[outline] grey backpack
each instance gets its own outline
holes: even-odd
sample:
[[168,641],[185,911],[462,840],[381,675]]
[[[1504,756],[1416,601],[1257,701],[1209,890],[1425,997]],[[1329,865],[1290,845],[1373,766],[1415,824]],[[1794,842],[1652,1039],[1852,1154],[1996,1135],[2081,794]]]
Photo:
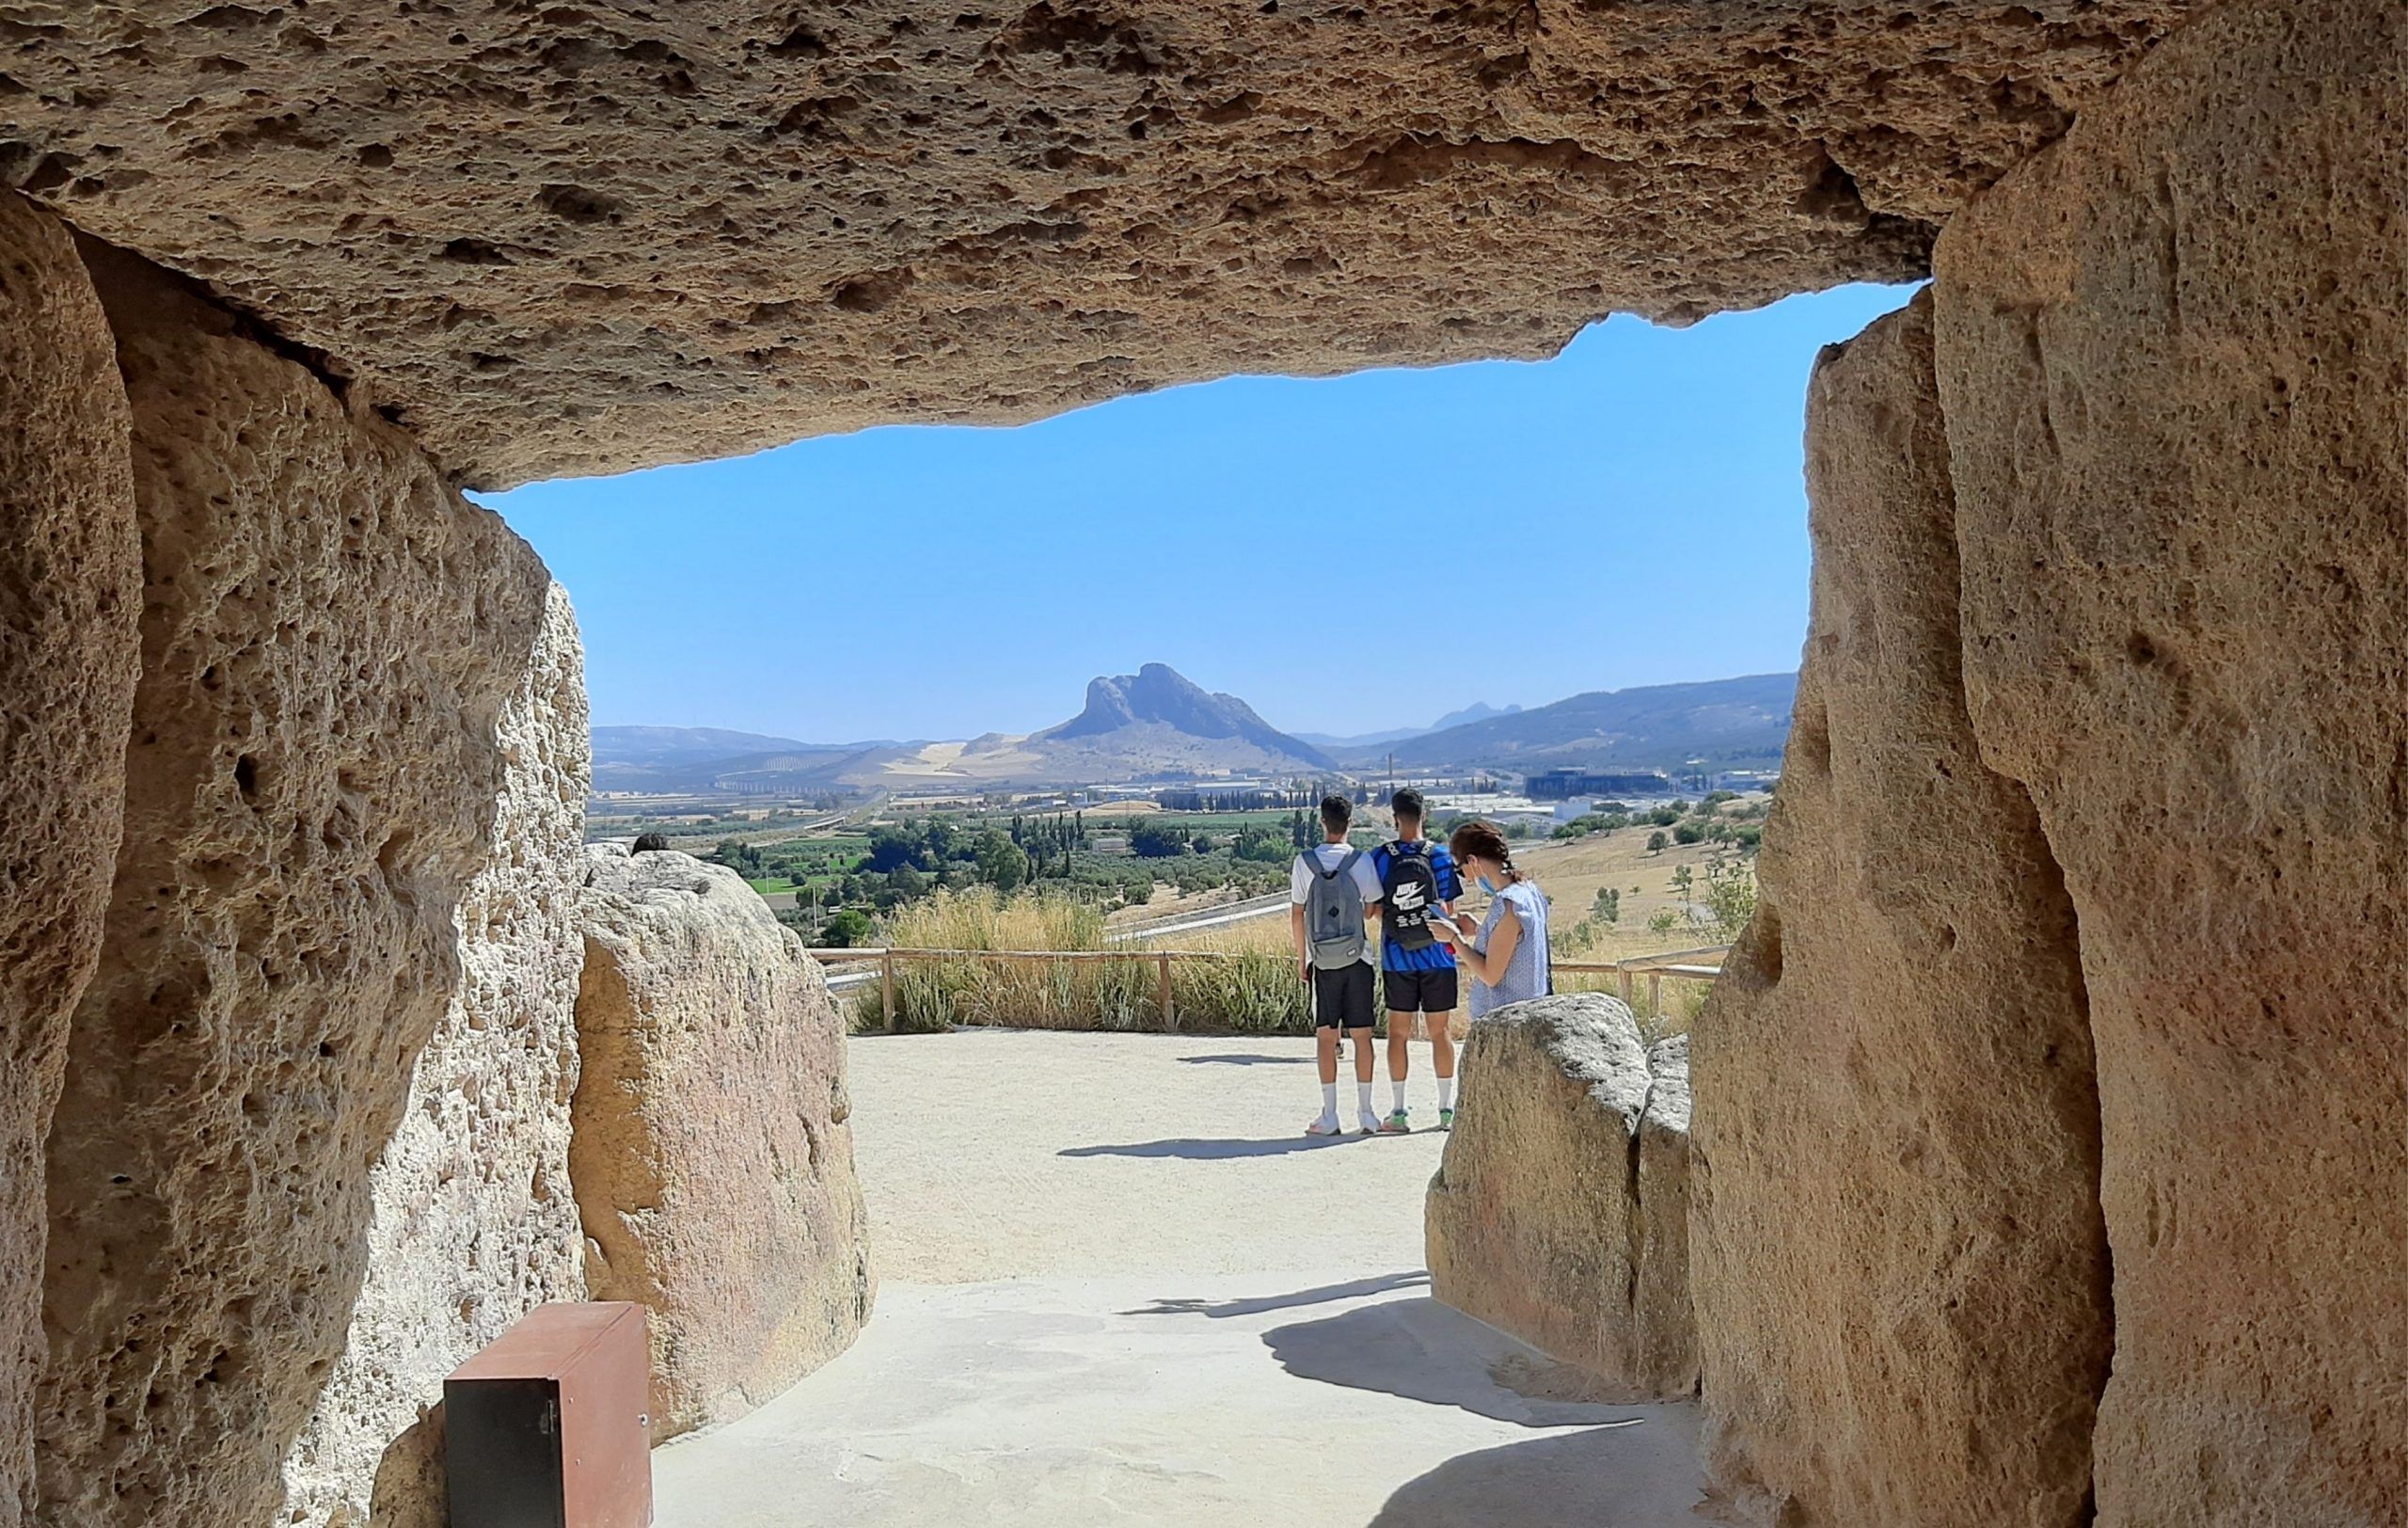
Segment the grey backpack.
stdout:
[[1311,963],[1318,969],[1341,969],[1364,960],[1368,950],[1364,901],[1353,870],[1362,857],[1361,851],[1350,848],[1334,868],[1323,868],[1318,850],[1307,851],[1301,858],[1311,878],[1306,908],[1307,932]]

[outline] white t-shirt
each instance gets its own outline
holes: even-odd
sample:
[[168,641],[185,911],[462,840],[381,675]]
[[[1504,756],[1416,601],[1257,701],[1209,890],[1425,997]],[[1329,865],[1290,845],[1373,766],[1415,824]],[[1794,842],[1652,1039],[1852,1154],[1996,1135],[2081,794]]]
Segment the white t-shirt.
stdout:
[[[1383,899],[1383,888],[1372,867],[1372,852],[1353,851],[1349,845],[1323,843],[1310,852],[1323,873],[1334,870],[1350,851],[1360,854],[1352,874],[1366,908]],[[1291,866],[1291,905],[1303,906],[1308,903],[1313,872],[1307,868],[1303,854]],[[1376,941],[1367,936],[1364,960],[1372,963]]]

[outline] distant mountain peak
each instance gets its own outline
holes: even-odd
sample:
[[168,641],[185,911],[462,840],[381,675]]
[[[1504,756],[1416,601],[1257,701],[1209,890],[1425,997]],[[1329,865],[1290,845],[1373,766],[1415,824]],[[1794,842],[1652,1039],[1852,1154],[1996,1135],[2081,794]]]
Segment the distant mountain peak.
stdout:
[[1078,717],[1032,736],[1031,743],[1062,742],[1097,739],[1133,728],[1156,724],[1193,739],[1235,740],[1315,768],[1330,767],[1330,760],[1313,746],[1273,727],[1239,697],[1206,691],[1164,663],[1148,662],[1133,675],[1097,676],[1087,685],[1085,705]]
[[1471,705],[1441,716],[1426,730],[1434,732],[1495,717],[1519,714],[1525,708],[1518,704],[1509,704],[1501,708],[1491,707],[1484,702],[1475,702]]

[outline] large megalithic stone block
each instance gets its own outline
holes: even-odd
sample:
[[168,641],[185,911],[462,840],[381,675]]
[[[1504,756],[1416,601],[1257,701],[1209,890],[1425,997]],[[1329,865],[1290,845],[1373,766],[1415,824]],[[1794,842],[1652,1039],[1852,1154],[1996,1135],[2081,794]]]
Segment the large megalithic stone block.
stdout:
[[1426,1255],[1434,1297],[1588,1374],[1598,1396],[1634,1401],[1686,1400],[1697,1393],[1698,1370],[1687,1258],[1689,1092],[1686,1037],[1665,1038],[1650,1047],[1626,1004],[1602,994],[1573,992],[1510,1004],[1471,1026],[1465,1053],[1465,1093],[1424,1208]]
[[584,963],[576,1011],[581,1072],[574,1102],[570,1169],[584,1230],[590,1298],[636,1301],[651,1310],[653,1436],[658,1440],[744,1414],[851,1345],[874,1300],[863,1202],[854,1167],[845,1066],[845,1026],[816,962],[735,871],[670,850],[634,853],[615,843],[585,850]]
[[287,1521],[312,1524],[372,1523],[375,1528],[443,1528],[445,1507],[443,1377],[542,1303],[583,1298],[582,1242],[568,1174],[569,1101],[577,1080],[575,1007],[582,947],[577,915],[586,801],[591,784],[589,727],[579,638],[565,590],[551,586],[536,637],[497,725],[504,773],[486,850],[457,910],[460,978],[433,1036],[416,1057],[407,1104],[370,1178],[369,1262],[341,1352],[285,1463]]
[[1933,375],[1930,303],[1924,296],[1820,358],[1808,391],[1807,464],[1814,555],[1812,613],[1792,735],[1760,862],[1761,904],[1693,1031],[1692,1276],[1703,1357],[1708,1469],[1719,1490],[1765,1522],[1922,1528],[2073,1528],[2086,1521],[2092,1410],[2110,1351],[2105,1247],[2096,1202],[2098,1115],[2073,909],[2028,795],[1980,758],[1959,679],[1956,556],[1947,449]]
[[372,1178],[398,1123],[417,1058],[464,979],[456,916],[489,852],[507,767],[499,724],[541,631],[549,580],[536,558],[490,514],[464,501],[403,431],[349,408],[329,384],[174,279],[134,259],[92,245],[85,250],[113,328],[132,416],[132,470],[142,548],[141,668],[124,768],[125,824],[97,971],[73,1013],[68,1074],[49,1140],[48,1357],[39,1395],[39,1484],[43,1522],[256,1528],[277,1517],[281,1465],[341,1356],[367,1270]]
[[2009,177],[1953,224],[1938,253],[1939,371],[1959,510],[1967,688],[1986,758],[2029,784],[2080,914],[2103,1122],[2102,1200],[2113,1249],[2115,1351],[2094,1445],[2100,1525],[2398,1525],[2408,1505],[2408,11],[2381,0],[2249,0],[2208,10],[2131,72],[2066,139]]
[[8,787],[0,816],[0,1528],[31,1520],[32,1398],[40,1355],[40,1286],[45,1239],[42,1152],[65,1062],[69,1016],[95,966],[119,836],[125,749],[136,668],[141,564],[128,455],[129,414],[105,317],[67,227],[12,194],[0,190],[0,779]]
[[1964,199],[2046,141],[2190,8],[2194,0],[2067,0],[1918,5],[1798,0],[1330,7],[1300,0],[1034,0],[952,8],[703,0],[651,5],[18,3],[0,95],[0,179],[19,180],[99,236],[207,278],[284,334],[342,358],[363,391],[402,409],[444,465],[483,486],[751,452],[817,433],[942,418],[1003,422],[1239,370],[1316,375],[1354,367],[1549,354],[1604,312],[1687,320],[1846,280],[1920,277],[1935,230]]

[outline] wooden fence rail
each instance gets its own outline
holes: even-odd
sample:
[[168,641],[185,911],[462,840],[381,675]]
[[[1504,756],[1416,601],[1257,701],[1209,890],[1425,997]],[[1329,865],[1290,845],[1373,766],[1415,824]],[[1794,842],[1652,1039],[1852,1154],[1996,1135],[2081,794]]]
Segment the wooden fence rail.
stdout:
[[[893,1033],[896,1024],[895,972],[898,963],[916,961],[974,961],[1049,963],[1153,963],[1157,972],[1157,996],[1164,1030],[1175,1028],[1172,978],[1172,962],[1233,963],[1263,958],[1259,955],[1223,951],[1127,950],[1045,951],[885,947],[809,949],[809,953],[826,964],[877,963],[885,1029]],[[1633,1003],[1637,978],[1647,978],[1650,1011],[1660,1013],[1663,979],[1711,980],[1718,976],[1729,947],[1708,947],[1611,961],[1557,961],[1550,963],[1554,973],[1615,973],[1618,977],[1619,996],[1627,1005]],[[846,984],[869,979],[864,972]]]

